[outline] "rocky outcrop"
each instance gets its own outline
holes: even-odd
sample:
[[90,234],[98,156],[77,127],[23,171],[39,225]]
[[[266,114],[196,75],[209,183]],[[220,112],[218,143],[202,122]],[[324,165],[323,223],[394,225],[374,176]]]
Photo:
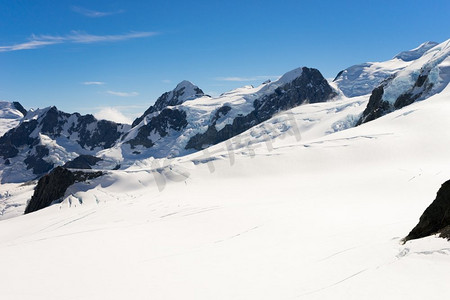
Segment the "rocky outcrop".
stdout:
[[424,212],[420,218],[419,222],[403,240],[405,242],[409,240],[416,239],[440,233],[442,237],[450,238],[450,180],[442,184],[441,188],[437,192],[436,198]]
[[368,104],[363,113],[360,119],[358,120],[356,125],[360,125],[367,122],[374,120],[384,115],[393,111],[392,105],[388,102],[382,100],[384,92],[384,86],[383,84],[373,90],[369,100]]
[[197,134],[190,139],[184,149],[190,149],[201,150],[208,146],[224,141],[241,133],[260,123],[269,119],[277,113],[307,103],[324,102],[337,95],[336,94],[325,79],[317,69],[303,67],[301,70],[301,75],[283,85],[275,89],[273,93],[264,95],[260,98],[255,100],[253,103],[254,110],[244,116],[237,116],[232,123],[224,126],[221,130],[217,130],[215,120],[218,118],[212,118],[213,121],[204,133]]
[[76,182],[84,181],[102,176],[103,172],[96,172],[88,173],[79,171],[73,172],[61,167],[57,167],[50,173],[40,178],[33,195],[25,210],[25,214],[27,214],[44,208],[49,206],[56,201],[63,197],[67,188]]

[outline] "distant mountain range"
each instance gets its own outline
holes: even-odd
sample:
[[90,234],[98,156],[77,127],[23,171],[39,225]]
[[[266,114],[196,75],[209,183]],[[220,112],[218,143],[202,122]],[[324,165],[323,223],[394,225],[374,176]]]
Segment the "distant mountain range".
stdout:
[[182,81],[171,91],[165,93],[137,119],[130,125],[97,119],[90,115],[71,114],[60,111],[54,106],[41,109],[27,111],[17,102],[0,102],[0,182],[21,182],[40,177],[55,167],[64,165],[69,168],[120,169],[126,168],[139,160],[151,157],[158,158],[183,156],[203,149],[236,136],[284,111],[303,105],[366,96],[369,100],[363,112],[357,116],[348,116],[342,120],[346,125],[339,128],[344,129],[370,121],[417,101],[425,99],[443,90],[450,80],[450,40],[441,43],[427,42],[414,49],[400,53],[390,60],[383,62],[370,62],[352,66],[340,72],[332,82],[328,82],[317,69],[305,67],[292,70],[273,82],[267,81],[257,87],[247,86],[233,90],[216,97],[208,96],[198,87],[188,81]]

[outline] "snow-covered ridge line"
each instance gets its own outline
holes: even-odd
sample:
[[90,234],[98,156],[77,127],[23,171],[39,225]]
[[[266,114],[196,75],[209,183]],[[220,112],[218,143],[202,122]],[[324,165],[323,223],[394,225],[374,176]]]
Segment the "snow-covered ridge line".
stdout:
[[274,82],[267,82],[257,87],[244,87],[223,94],[215,98],[205,95],[186,100],[180,104],[169,106],[164,106],[161,110],[156,104],[150,107],[130,132],[126,133],[119,143],[113,149],[102,151],[101,156],[105,161],[110,157],[117,160],[119,152],[122,161],[121,166],[125,166],[137,159],[149,157],[161,158],[182,156],[205,148],[230,138],[256,125],[269,119],[275,114],[302,104],[322,102],[328,101],[337,94],[323,77],[317,69],[303,67],[290,71]]
[[351,97],[358,96],[370,93],[385,80],[390,77],[403,70],[430,51],[434,51],[438,50],[440,46],[448,41],[439,44],[435,42],[426,42],[422,44],[414,49],[407,51],[403,51],[390,60],[382,62],[368,62],[352,66],[338,73],[334,81],[346,96]]

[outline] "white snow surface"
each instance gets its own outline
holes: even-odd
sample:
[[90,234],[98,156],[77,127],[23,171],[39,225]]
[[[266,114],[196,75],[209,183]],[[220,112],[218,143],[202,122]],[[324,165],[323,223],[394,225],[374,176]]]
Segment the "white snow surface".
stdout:
[[[31,214],[0,221],[0,264],[5,272],[0,272],[1,299],[305,299],[440,299],[447,294],[450,280],[450,242],[433,236],[401,244],[400,240],[415,226],[421,214],[434,198],[440,185],[450,178],[449,162],[450,131],[450,87],[440,93],[360,126],[325,135],[319,133],[349,120],[333,119],[338,111],[350,109],[357,115],[365,105],[354,99],[302,106],[272,119],[255,129],[201,152],[170,160],[144,159],[126,170],[109,171],[108,175],[73,186],[67,191],[63,202]],[[13,201],[16,193],[13,185],[1,186],[1,194]],[[314,125],[317,116],[328,115],[332,118]],[[262,133],[269,124],[279,129]]]
[[12,102],[4,101],[0,101],[0,136],[4,135],[6,132],[15,127],[19,124],[21,119],[24,117],[22,113],[14,107],[13,103]]

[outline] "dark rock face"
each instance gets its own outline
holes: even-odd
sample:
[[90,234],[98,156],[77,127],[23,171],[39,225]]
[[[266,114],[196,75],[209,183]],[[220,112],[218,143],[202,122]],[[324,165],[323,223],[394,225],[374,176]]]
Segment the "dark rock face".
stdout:
[[12,102],[15,108],[22,113],[23,117],[24,116],[27,114],[27,110],[18,102]]
[[37,128],[38,122],[37,120],[33,120],[21,123],[19,126],[10,130],[0,137],[0,155],[4,158],[10,158],[14,157],[19,153],[18,148],[25,145],[32,146],[36,142],[35,138],[30,137],[31,133]]
[[79,169],[92,169],[91,167],[95,165],[97,162],[102,161],[102,159],[89,155],[81,155],[79,156],[73,160],[68,162],[63,166],[64,168]]
[[161,138],[167,135],[171,129],[176,131],[180,131],[187,126],[186,112],[176,109],[172,109],[166,108],[159,113],[155,116],[151,118],[149,122],[138,129],[138,133],[135,138],[128,141],[128,142],[133,148],[138,145],[142,145],[148,149],[154,145],[153,141],[148,137],[152,132],[159,135]]
[[444,238],[450,241],[450,225],[448,226],[447,226],[441,230],[440,229],[440,233],[439,237]]
[[39,175],[44,173],[47,172],[53,168],[53,164],[46,161],[43,158],[49,154],[49,150],[44,146],[40,145],[38,145],[33,149],[35,150],[35,154],[33,155],[29,155],[24,161],[27,166],[27,169],[33,169],[33,174]]
[[336,94],[318,70],[304,67],[302,70],[302,74],[291,82],[277,88],[274,93],[267,95],[255,100],[253,104],[254,110],[250,113],[244,116],[239,116],[234,119],[232,123],[217,131],[215,126],[217,118],[213,118],[213,122],[204,133],[193,136],[188,142],[185,149],[191,149],[200,150],[206,147],[226,140],[247,130],[256,125],[269,119],[277,113],[300,105],[306,103],[311,103],[324,102],[337,95]]
[[51,172],[40,179],[33,195],[25,210],[25,214],[33,212],[49,206],[55,201],[63,197],[67,188],[76,182],[84,181],[98,177],[104,174],[101,172],[85,173],[80,171],[76,172],[72,172],[62,167],[57,167]]
[[388,113],[393,111],[393,109],[389,102],[383,101],[382,97],[384,93],[384,86],[380,85],[379,87],[375,88],[372,92],[371,96],[370,96],[368,104],[362,115],[362,117],[358,120],[357,125],[371,121],[376,119]]
[[140,123],[147,115],[160,111],[169,106],[173,106],[178,105],[184,102],[188,98],[197,98],[205,95],[203,91],[199,88],[188,81],[184,81],[177,85],[177,86],[173,91],[167,92],[161,95],[157,100],[154,105],[149,107],[142,116],[134,120],[131,127],[134,127]]
[[440,233],[444,237],[449,238],[450,236],[450,180],[443,183],[441,187],[437,193],[436,199],[432,202],[430,206],[426,209],[420,218],[419,222],[412,230],[403,240],[405,242],[409,240],[416,239],[428,236],[433,234]]
[[115,142],[119,139],[122,133],[118,129],[118,124],[114,122],[104,120],[96,121],[94,117],[96,124],[96,128],[92,133],[87,129],[87,125],[93,122],[85,123],[81,123],[75,128],[71,131],[80,131],[80,140],[79,142],[82,147],[93,149],[96,147],[104,148],[108,148],[112,147]]

